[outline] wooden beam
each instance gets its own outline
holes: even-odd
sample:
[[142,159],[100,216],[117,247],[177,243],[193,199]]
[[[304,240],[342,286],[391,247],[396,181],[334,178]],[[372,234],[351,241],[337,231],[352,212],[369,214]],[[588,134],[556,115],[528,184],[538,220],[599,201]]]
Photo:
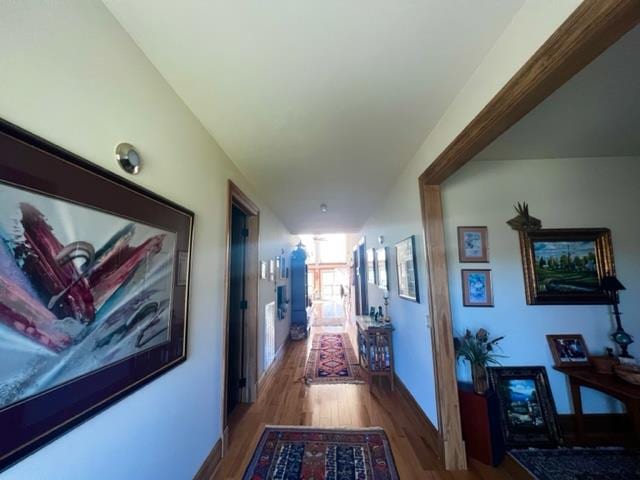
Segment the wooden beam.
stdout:
[[640,0],[585,0],[510,80],[424,172],[420,178],[423,183],[436,185],[440,184],[465,164],[557,89],[626,33],[640,22]]
[[428,185],[420,185],[427,258],[428,277],[430,280],[429,297],[429,309],[432,337],[438,411],[439,434],[442,440],[444,465],[447,470],[465,470],[467,466],[464,443],[462,438],[453,341],[453,331],[448,282],[447,264],[445,246],[444,227],[440,186]]

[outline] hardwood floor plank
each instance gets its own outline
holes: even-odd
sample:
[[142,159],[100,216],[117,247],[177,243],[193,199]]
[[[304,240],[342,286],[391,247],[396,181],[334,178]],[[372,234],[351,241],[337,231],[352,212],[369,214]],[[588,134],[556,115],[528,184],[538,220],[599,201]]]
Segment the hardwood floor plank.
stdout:
[[[386,383],[380,386],[375,385],[370,392],[367,384],[348,384],[306,385],[302,379],[305,365],[310,346],[307,341],[289,342],[284,352],[280,367],[255,403],[250,405],[242,404],[233,413],[230,418],[229,444],[214,480],[240,479],[254,451],[265,425],[302,425],[332,427],[359,427],[380,426],[384,428],[389,439],[400,477],[404,480],[480,480],[491,479],[506,480],[510,478],[505,472],[486,466],[472,463],[472,472],[444,472],[436,454],[429,446],[422,426],[424,421],[416,415],[405,397],[397,391],[391,392]],[[335,327],[317,327],[314,332],[335,331]],[[354,336],[347,320],[345,330]]]

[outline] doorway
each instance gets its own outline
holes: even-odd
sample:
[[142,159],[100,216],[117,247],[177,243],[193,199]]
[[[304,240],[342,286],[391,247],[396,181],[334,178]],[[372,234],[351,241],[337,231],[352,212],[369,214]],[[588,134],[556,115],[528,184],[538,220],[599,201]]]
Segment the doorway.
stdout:
[[248,304],[246,297],[246,256],[248,231],[247,226],[247,214],[234,204],[232,205],[230,232],[229,279],[228,322],[227,382],[226,386],[227,402],[227,415],[231,414],[241,399],[242,390],[246,387],[245,367],[244,363],[245,355],[246,321],[245,311]]
[[223,445],[227,444],[229,416],[237,410],[240,404],[254,402],[257,396],[258,308],[258,289],[259,267],[258,253],[259,235],[259,208],[230,180],[228,184],[227,243],[225,269],[225,324],[223,362],[224,381],[222,390],[223,400],[222,420],[223,430]]

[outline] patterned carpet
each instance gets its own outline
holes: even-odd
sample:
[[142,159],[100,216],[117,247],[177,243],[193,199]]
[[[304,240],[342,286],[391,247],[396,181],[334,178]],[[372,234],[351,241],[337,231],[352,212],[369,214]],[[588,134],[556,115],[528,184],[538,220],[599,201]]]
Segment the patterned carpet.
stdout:
[[242,480],[296,480],[300,479],[351,480],[395,480],[399,479],[387,437],[382,428],[354,429],[342,429],[303,427],[274,427],[265,427],[265,429]]
[[640,479],[640,452],[618,448],[565,448],[561,449],[539,449],[513,450],[508,453],[537,480],[627,480]]
[[350,342],[348,335],[344,333],[323,333],[314,335],[312,342],[312,347],[305,367],[305,382],[310,383],[362,383],[358,361]]

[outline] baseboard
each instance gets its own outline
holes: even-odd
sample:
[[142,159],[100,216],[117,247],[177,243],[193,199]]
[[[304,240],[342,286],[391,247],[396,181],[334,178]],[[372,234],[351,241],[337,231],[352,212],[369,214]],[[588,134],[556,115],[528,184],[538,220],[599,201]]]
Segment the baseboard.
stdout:
[[394,373],[396,387],[401,395],[405,398],[415,412],[416,416],[422,420],[426,434],[426,439],[429,445],[436,454],[440,460],[443,458],[443,446],[442,439],[437,429],[426,415],[413,396],[406,386],[395,373]]
[[212,480],[220,464],[222,457],[222,442],[220,438],[214,446],[197,473],[194,478],[194,480]]
[[276,353],[274,360],[271,364],[263,373],[258,380],[257,387],[257,397],[266,389],[273,379],[275,373],[282,362],[286,350],[290,341],[289,335],[287,337]]

